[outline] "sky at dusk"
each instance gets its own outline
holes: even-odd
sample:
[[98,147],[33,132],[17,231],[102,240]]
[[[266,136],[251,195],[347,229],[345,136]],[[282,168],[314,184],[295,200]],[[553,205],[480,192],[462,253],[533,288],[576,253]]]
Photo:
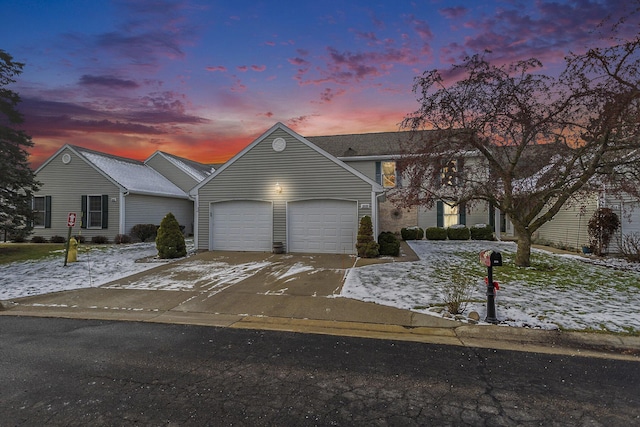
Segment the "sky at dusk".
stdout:
[[0,47],[26,66],[11,88],[23,98],[19,108],[25,118],[24,128],[33,139],[30,161],[35,168],[66,143],[142,160],[160,150],[205,163],[222,163],[279,121],[305,136],[395,131],[404,117],[418,108],[417,97],[412,91],[415,77],[427,70],[449,67],[467,55],[491,50],[491,60],[503,63],[535,57],[541,60],[549,74],[558,70],[568,51],[581,52],[600,43],[599,24],[609,15],[612,22],[629,13],[630,0],[518,1],[412,0],[379,1],[373,0],[272,1],[142,0],[138,1],[0,0]]

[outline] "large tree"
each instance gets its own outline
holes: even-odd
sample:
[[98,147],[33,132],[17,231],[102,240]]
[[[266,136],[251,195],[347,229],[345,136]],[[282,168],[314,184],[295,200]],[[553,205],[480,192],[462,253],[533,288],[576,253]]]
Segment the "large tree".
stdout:
[[20,98],[18,94],[7,88],[8,84],[15,82],[14,78],[22,72],[23,63],[15,62],[10,54],[0,49],[0,228],[5,236],[9,235],[15,237],[28,235],[32,227],[32,203],[33,193],[39,188],[33,172],[29,166],[27,149],[33,146],[31,138],[22,130],[17,128],[23,121],[23,117],[17,109]]
[[543,66],[537,59],[533,59],[497,66],[489,61],[490,52],[469,57],[446,72],[435,70],[427,72],[416,80],[414,91],[419,94],[420,108],[403,120],[403,127],[414,131],[428,129],[432,132],[415,132],[415,138],[405,146],[406,154],[399,163],[400,170],[407,178],[405,187],[393,195],[398,204],[432,206],[438,199],[462,207],[485,201],[508,216],[514,227],[517,240],[516,266],[528,266],[533,233],[555,216],[563,206],[581,202],[585,194],[606,187],[608,191],[625,191],[638,197],[640,162],[640,37],[603,48],[594,48],[583,54],[566,56],[566,69],[558,78],[537,73]]

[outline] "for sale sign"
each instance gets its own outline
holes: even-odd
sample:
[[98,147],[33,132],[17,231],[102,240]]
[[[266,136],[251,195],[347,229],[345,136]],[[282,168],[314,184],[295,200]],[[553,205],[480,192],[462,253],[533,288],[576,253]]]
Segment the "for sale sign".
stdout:
[[76,213],[72,212],[71,211],[68,215],[68,227],[74,227],[75,225],[77,216]]

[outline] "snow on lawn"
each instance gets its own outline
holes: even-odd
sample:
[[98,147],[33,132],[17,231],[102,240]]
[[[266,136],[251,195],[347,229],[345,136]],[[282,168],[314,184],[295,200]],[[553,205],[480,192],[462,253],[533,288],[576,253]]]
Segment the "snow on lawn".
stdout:
[[[0,289],[0,300],[5,300],[48,293],[81,288],[94,287],[147,270],[170,261],[155,259],[157,252],[154,242],[122,245],[88,246],[81,246],[78,256],[78,262],[69,263],[64,267],[64,250],[58,251],[52,256],[41,260],[22,262],[16,262],[1,266]],[[187,240],[187,247],[188,251],[193,245],[193,240]],[[148,262],[135,262],[146,258]]]
[[472,290],[464,315],[476,310],[483,320],[486,316],[486,287],[484,280],[488,270],[479,264],[479,252],[487,248],[502,252],[504,267],[493,267],[494,280],[499,282],[501,289],[497,292],[496,303],[497,316],[501,324],[548,329],[602,330],[620,332],[640,331],[640,270],[636,264],[628,264],[619,260],[604,261],[570,255],[557,255],[534,249],[532,255],[532,268],[515,268],[513,261],[517,245],[511,242],[414,241],[408,243],[420,258],[418,262],[378,264],[349,270],[341,295],[342,296],[440,316],[435,310],[444,306],[443,292],[445,284],[450,283],[451,271],[457,270],[467,277]]

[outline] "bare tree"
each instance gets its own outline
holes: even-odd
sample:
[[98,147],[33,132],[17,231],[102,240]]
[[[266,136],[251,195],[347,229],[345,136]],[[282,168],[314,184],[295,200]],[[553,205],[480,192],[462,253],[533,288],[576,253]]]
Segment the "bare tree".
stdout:
[[543,66],[536,58],[505,65],[493,65],[486,59],[491,53],[469,57],[446,73],[436,70],[426,72],[415,81],[414,92],[419,93],[420,109],[404,118],[403,128],[416,131],[429,129],[433,132],[415,132],[415,138],[404,146],[405,153],[398,167],[406,177],[405,186],[392,196],[399,205],[421,205],[432,207],[435,201],[442,200],[459,206],[487,202],[508,216],[514,227],[518,245],[515,263],[519,266],[528,266],[533,233],[555,216],[562,207],[581,200],[585,194],[606,186],[608,192],[624,191],[637,196],[640,160],[640,38],[632,39],[608,47],[592,49],[583,54],[567,56],[565,70],[558,78],[536,73]]

